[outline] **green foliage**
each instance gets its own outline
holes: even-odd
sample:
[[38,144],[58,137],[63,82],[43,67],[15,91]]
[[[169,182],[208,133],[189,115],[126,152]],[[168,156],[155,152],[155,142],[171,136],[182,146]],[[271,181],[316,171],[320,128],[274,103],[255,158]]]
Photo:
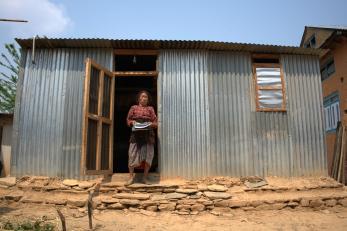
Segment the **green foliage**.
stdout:
[[55,226],[53,224],[49,223],[45,223],[42,221],[38,221],[38,220],[33,223],[28,221],[26,221],[22,223],[16,224],[17,223],[12,223],[9,221],[8,221],[3,225],[2,230],[7,230],[22,231],[26,230],[37,231],[53,231],[55,230]]
[[20,56],[20,51],[17,50],[14,44],[5,44],[5,47],[8,53],[7,55],[2,52],[0,60],[0,65],[5,70],[0,72],[0,112],[4,112],[13,113],[15,104],[16,88],[17,83],[18,79],[19,70]]

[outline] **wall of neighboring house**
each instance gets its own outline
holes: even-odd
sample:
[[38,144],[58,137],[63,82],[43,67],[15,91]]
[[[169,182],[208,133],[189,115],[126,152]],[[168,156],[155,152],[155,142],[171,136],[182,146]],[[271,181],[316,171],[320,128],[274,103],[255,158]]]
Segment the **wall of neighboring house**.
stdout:
[[0,130],[0,133],[2,129],[1,142],[1,156],[0,154],[1,161],[3,165],[3,168],[1,173],[1,177],[7,176],[10,175],[10,165],[11,155],[12,135],[12,123],[4,125],[3,125]]
[[[322,82],[323,93],[323,97],[325,100],[334,93],[338,95],[339,100],[340,114],[340,119],[344,125],[347,125],[347,63],[347,42],[343,42],[343,43],[336,45],[334,49],[329,52],[325,57],[321,59],[321,67],[328,60],[332,58],[334,59],[335,71],[334,73]],[[336,136],[336,130],[327,131],[327,149],[329,172],[331,167],[334,149],[335,140]],[[326,119],[328,117],[326,114]]]
[[[306,32],[305,36],[303,40],[305,42],[301,45],[304,47],[304,46],[308,40],[312,38],[313,34],[314,35],[316,42],[316,48],[321,46],[322,43],[330,36],[333,31],[333,30],[328,29],[324,29],[308,28],[306,31]],[[314,46],[313,48],[315,48]]]

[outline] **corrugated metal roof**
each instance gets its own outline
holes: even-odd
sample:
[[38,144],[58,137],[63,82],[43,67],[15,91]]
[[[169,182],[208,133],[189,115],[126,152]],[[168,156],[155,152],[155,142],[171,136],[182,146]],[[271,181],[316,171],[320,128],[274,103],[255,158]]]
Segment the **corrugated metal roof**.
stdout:
[[[38,48],[103,48],[126,49],[194,49],[217,50],[247,51],[249,52],[266,53],[295,54],[318,55],[323,51],[319,49],[304,48],[291,46],[268,45],[262,44],[238,43],[228,42],[207,41],[195,40],[149,40],[115,39],[84,38],[83,38],[37,38],[35,42],[35,47]],[[24,48],[31,48],[33,43],[33,39],[21,39],[17,38],[16,40],[19,45]]]

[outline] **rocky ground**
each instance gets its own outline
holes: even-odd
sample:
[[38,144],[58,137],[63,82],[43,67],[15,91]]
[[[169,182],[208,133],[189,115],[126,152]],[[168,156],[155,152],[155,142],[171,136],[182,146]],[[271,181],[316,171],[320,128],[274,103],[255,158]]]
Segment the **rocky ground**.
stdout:
[[[93,216],[93,226],[94,230],[114,231],[123,230],[159,231],[166,230],[174,231],[183,230],[197,230],[201,231],[206,230],[212,231],[235,230],[337,230],[346,230],[347,224],[347,208],[343,207],[334,207],[314,211],[311,209],[295,209],[287,208],[280,210],[245,211],[237,209],[226,215],[216,216],[208,212],[202,212],[197,215],[181,215],[164,212],[159,213],[142,211],[132,212],[128,210],[109,210],[97,211]],[[61,230],[61,223],[55,206],[49,205],[25,204],[19,204],[11,206],[0,204],[0,230],[2,230],[7,221],[16,224],[26,222],[43,221],[53,225],[54,230]],[[63,207],[61,211],[65,218],[67,230],[88,230],[88,217],[78,209]]]
[[323,229],[345,230],[347,219],[347,188],[330,178],[325,177],[297,178],[286,178],[270,177],[265,180],[254,178],[238,178],[218,177],[187,181],[181,179],[153,182],[148,185],[136,183],[126,187],[122,181],[111,181],[103,179],[98,179],[87,181],[80,181],[67,179],[63,180],[53,178],[28,176],[20,178],[0,178],[0,227],[7,228],[13,224],[18,226],[22,222],[35,222],[41,224],[50,224],[58,229],[61,225],[57,212],[57,208],[64,215],[69,230],[85,230],[88,226],[88,197],[91,192],[93,197],[90,207],[93,211],[94,227],[98,230],[181,230],[185,229],[198,230],[261,230],[312,230]]

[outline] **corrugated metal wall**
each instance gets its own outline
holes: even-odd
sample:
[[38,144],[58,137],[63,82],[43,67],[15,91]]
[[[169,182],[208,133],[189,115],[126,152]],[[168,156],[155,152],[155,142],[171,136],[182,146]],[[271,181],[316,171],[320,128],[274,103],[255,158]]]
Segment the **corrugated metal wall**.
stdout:
[[16,106],[16,110],[14,142],[14,151],[12,157],[11,169],[12,175],[20,176],[27,174],[68,177],[78,178],[80,169],[81,143],[82,106],[84,74],[85,70],[85,60],[88,56],[107,68],[111,68],[113,60],[113,53],[112,49],[39,49],[35,53],[35,64],[32,64],[31,53],[29,49],[25,62],[25,71],[18,84],[18,98]]
[[[252,78],[251,57],[249,53],[190,50],[165,50],[160,52],[159,61],[158,92],[159,144],[160,174],[164,177],[173,177],[178,176],[192,178],[215,175],[243,176],[248,175],[277,175],[282,176],[323,175],[327,174],[320,80],[318,57],[294,55],[282,55],[281,60],[286,86],[287,112],[255,112],[254,90]],[[105,67],[112,68],[112,49],[47,49],[36,51],[35,60],[37,64],[32,64],[30,52],[24,53],[22,62],[26,69],[19,78],[14,127],[14,142],[11,174],[19,176],[27,174],[81,178],[80,173],[82,105],[85,58],[90,57]]]
[[256,112],[254,90],[252,78],[251,57],[249,53],[221,52],[185,51],[161,51],[160,58],[160,73],[159,77],[160,93],[159,109],[160,125],[160,150],[161,176],[166,177],[182,176],[192,178],[211,175],[226,175],[233,176],[258,175],[298,176],[303,175],[327,175],[322,114],[321,91],[318,58],[313,56],[283,55],[281,59],[287,92],[287,112]]
[[160,72],[158,82],[160,88],[158,106],[158,111],[160,127],[159,132],[160,159],[160,171],[161,175],[170,177],[183,176],[192,178],[196,177],[209,175],[208,166],[210,158],[209,155],[209,132],[208,83],[207,60],[207,52],[201,51],[179,51],[162,51],[159,58]]

